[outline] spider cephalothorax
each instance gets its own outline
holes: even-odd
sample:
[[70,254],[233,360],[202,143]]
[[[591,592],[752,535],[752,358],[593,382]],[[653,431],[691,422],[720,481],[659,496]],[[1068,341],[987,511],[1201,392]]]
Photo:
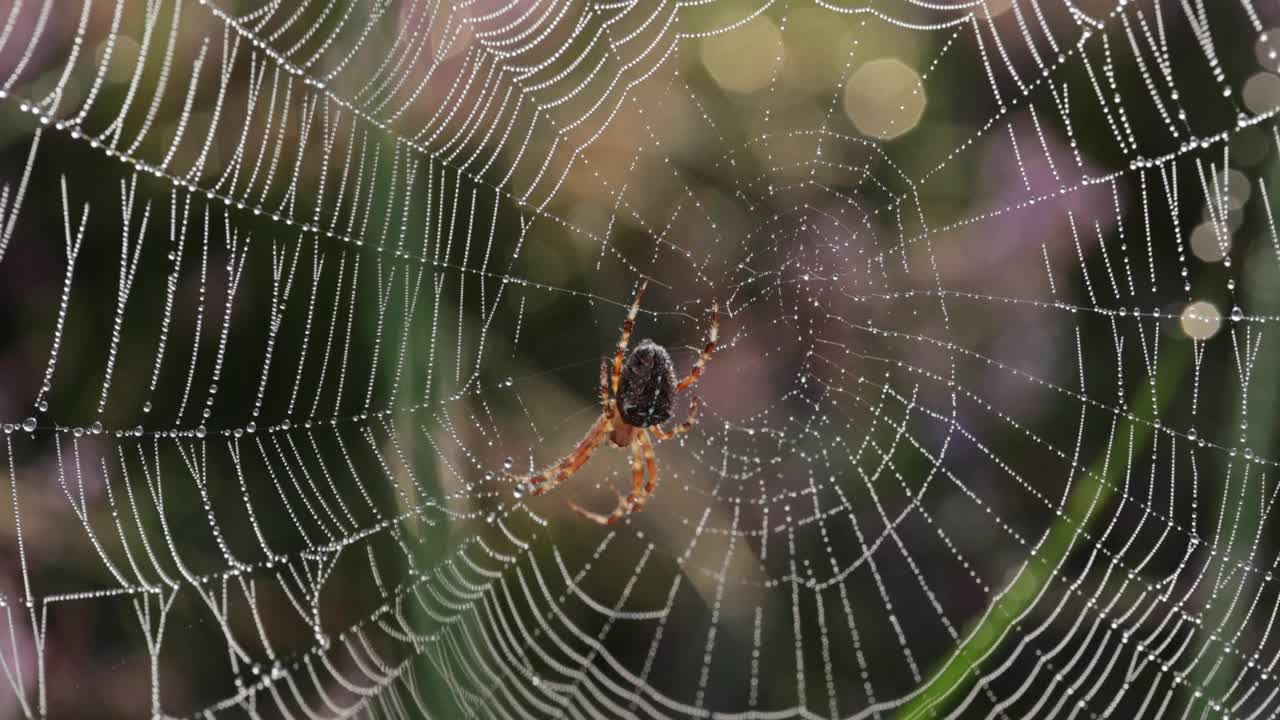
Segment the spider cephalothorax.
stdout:
[[631,493],[624,497],[619,493],[617,507],[608,515],[586,511],[570,501],[570,506],[584,517],[603,524],[611,524],[627,514],[639,510],[651,495],[657,483],[657,464],[650,432],[660,440],[670,439],[688,430],[695,422],[698,398],[691,397],[689,415],[685,422],[668,433],[659,426],[672,416],[676,396],[695,384],[715,348],[718,334],[718,305],[714,303],[708,342],[688,376],[677,382],[671,359],[666,349],[650,340],[644,340],[627,356],[626,351],[643,295],[647,286],[647,279],[641,285],[628,313],[612,362],[606,358],[601,364],[600,393],[602,412],[593,426],[570,454],[540,473],[512,479],[522,488],[529,488],[534,496],[543,494],[566,480],[582,467],[606,437],[615,446],[631,449],[633,484]]

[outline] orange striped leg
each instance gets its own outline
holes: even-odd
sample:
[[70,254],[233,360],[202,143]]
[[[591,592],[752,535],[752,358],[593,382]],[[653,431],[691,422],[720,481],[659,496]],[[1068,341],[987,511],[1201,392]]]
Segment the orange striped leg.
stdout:
[[675,392],[680,393],[695,383],[701,374],[706,363],[716,348],[718,336],[718,303],[713,303],[712,321],[709,333],[709,340],[688,376],[683,379],[677,384]]
[[540,473],[513,479],[517,483],[532,486],[531,496],[541,495],[553,489],[566,480],[585,464],[612,427],[612,419],[607,415],[601,415],[596,422],[571,453],[561,460]]
[[612,407],[610,389],[609,376],[610,364],[608,358],[601,358],[600,381],[600,398],[604,414],[611,417],[612,415]]
[[632,333],[642,298],[647,288],[648,281],[646,277],[642,282],[624,323],[622,333],[617,345],[617,349],[613,361],[613,371],[611,381],[613,393],[617,393],[622,373],[623,362],[631,333]]
[[685,422],[678,426],[673,430],[669,432],[664,430],[659,426],[655,425],[648,428],[655,436],[660,441],[664,441],[675,437],[687,431],[695,424],[699,400],[695,394],[691,400],[689,414]]
[[647,432],[642,430],[639,439],[647,467],[649,479],[641,496],[633,498],[634,502],[631,506],[630,512],[635,512],[641,509],[656,488],[658,477],[658,471],[654,449]]
[[633,486],[631,495],[624,498],[610,482],[610,486],[614,491],[618,501],[614,511],[608,515],[587,511],[572,501],[568,502],[569,507],[583,517],[603,525],[609,525],[614,523],[630,511],[631,504],[630,499],[643,490],[644,474],[641,448],[639,442],[633,442],[630,447],[631,451],[633,478]]

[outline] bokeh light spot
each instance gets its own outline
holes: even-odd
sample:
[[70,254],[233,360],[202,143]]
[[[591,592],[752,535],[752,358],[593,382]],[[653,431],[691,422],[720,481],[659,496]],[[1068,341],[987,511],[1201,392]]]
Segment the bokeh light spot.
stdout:
[[1243,91],[1244,104],[1255,114],[1262,114],[1280,108],[1280,76],[1266,72],[1260,72],[1253,75],[1246,81]]
[[1192,231],[1189,240],[1189,244],[1194,255],[1204,262],[1220,262],[1231,250],[1231,240],[1230,235],[1220,236],[1219,230],[1212,221],[1198,224]]
[[1181,313],[1180,321],[1183,331],[1191,338],[1197,340],[1207,340],[1217,333],[1221,325],[1221,314],[1217,307],[1208,301],[1200,300],[1188,304]]
[[846,85],[844,103],[846,113],[858,130],[867,135],[881,139],[891,139],[901,136],[915,127],[922,117],[926,102],[920,75],[912,68],[894,57],[868,61],[854,72]]
[[1225,187],[1230,210],[1237,210],[1242,209],[1252,195],[1252,184],[1248,176],[1234,167],[1226,173],[1225,180]]
[[768,85],[781,65],[783,46],[781,34],[777,26],[767,17],[761,16],[730,32],[720,33],[704,38],[701,45],[701,59],[707,70],[718,85],[726,90],[743,94],[752,93]]
[[[984,4],[985,6],[986,14],[993,18],[1007,12],[1012,9],[1014,0],[986,0]],[[978,16],[982,18],[983,14],[979,8],[975,8],[975,12],[977,12]]]

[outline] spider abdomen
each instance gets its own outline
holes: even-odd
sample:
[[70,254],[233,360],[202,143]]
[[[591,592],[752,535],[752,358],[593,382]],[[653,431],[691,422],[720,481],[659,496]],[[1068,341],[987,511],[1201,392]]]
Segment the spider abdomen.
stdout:
[[617,401],[622,421],[632,426],[647,427],[662,423],[672,417],[676,382],[672,361],[666,349],[646,338],[635,347],[624,365],[617,392]]

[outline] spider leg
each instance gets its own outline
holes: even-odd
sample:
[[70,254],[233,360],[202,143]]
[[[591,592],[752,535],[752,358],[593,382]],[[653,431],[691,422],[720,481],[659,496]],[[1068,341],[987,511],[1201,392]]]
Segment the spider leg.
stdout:
[[646,277],[642,282],[624,323],[622,333],[617,345],[617,349],[613,361],[613,370],[611,378],[612,391],[616,396],[621,378],[625,354],[638,312],[642,298],[647,288],[648,280]]
[[603,525],[611,525],[629,512],[632,504],[631,498],[642,491],[644,480],[644,471],[641,447],[638,442],[633,442],[630,447],[631,451],[633,482],[631,495],[624,497],[610,482],[610,486],[617,498],[617,504],[614,510],[607,515],[586,510],[572,501],[568,502],[569,507],[583,517]]
[[712,320],[709,332],[709,340],[691,371],[689,375],[680,381],[675,388],[676,393],[682,392],[695,383],[701,374],[706,363],[716,348],[718,336],[718,303],[713,302]]
[[612,416],[613,405],[611,401],[609,374],[610,368],[610,362],[608,358],[601,358],[600,383],[600,399],[606,415]]
[[699,401],[699,399],[695,394],[691,399],[689,415],[685,421],[671,431],[666,431],[659,426],[655,425],[648,428],[659,441],[663,441],[668,440],[682,434],[690,429],[696,423],[696,417]]
[[635,512],[640,510],[652,494],[656,487],[658,479],[658,470],[653,445],[647,432],[642,430],[639,437],[639,441],[647,467],[649,478],[642,494],[637,497],[628,499],[633,501],[629,512]]
[[598,447],[601,441],[608,433],[612,426],[612,418],[607,414],[602,414],[596,422],[571,453],[540,473],[512,478],[514,482],[531,486],[531,496],[538,496],[550,491],[566,480],[584,465]]
[[612,431],[615,405],[610,397],[608,380],[609,362],[605,357],[601,365],[600,387],[601,401],[604,409],[596,422],[571,453],[541,472],[518,477],[509,476],[511,480],[517,484],[529,486],[531,490],[530,495],[535,496],[545,494],[569,478],[586,463],[604,438]]

